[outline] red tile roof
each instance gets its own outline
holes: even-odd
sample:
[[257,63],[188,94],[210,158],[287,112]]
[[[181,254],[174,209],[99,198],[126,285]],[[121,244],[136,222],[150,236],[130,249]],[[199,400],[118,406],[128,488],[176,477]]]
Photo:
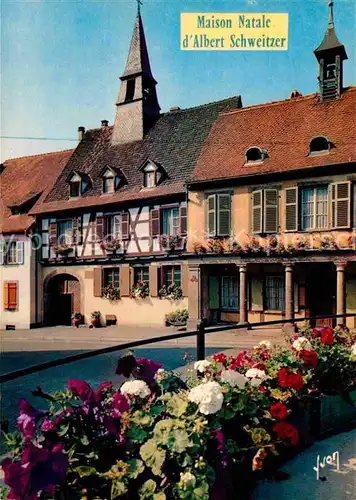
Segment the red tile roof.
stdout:
[[[220,114],[210,131],[197,163],[193,176],[193,181],[201,181],[249,176],[304,169],[317,166],[356,162],[356,86],[346,89],[339,100],[319,103],[317,94],[238,109],[238,110]],[[333,145],[329,153],[309,156],[309,145],[311,140],[319,136],[325,136]],[[268,157],[261,163],[245,163],[245,152],[252,147],[258,147],[267,150]]]
[[40,203],[52,187],[58,177],[65,166],[71,155],[73,150],[62,151],[18,158],[8,160],[3,163],[4,169],[0,176],[0,233],[19,233],[24,232],[31,227],[34,221],[33,217],[29,215],[25,208],[24,212],[17,215],[11,215],[11,211],[10,207],[20,207],[31,200],[38,199],[37,203]]

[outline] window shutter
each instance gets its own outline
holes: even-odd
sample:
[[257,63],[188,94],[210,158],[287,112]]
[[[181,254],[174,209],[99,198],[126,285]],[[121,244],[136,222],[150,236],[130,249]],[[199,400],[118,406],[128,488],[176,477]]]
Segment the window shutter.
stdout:
[[102,268],[100,267],[95,267],[93,271],[93,291],[94,297],[101,297],[102,295]]
[[155,297],[159,296],[158,295],[158,273],[159,267],[155,264],[151,264],[149,267],[149,284],[150,296]]
[[150,214],[150,231],[151,237],[156,237],[160,235],[160,210],[158,209],[151,209]]
[[72,221],[72,244],[75,245],[78,243],[78,218],[74,217]]
[[128,212],[122,212],[121,217],[121,236],[122,240],[128,240],[130,236],[130,213]]
[[185,206],[180,206],[179,212],[180,218],[180,227],[179,231],[181,236],[185,236],[187,233],[187,207]]
[[292,188],[287,188],[285,191],[285,218],[286,216],[285,225],[285,231],[298,231],[298,187],[294,187]]
[[208,237],[212,237],[216,235],[216,195],[211,195],[207,197],[208,218]]
[[0,241],[0,265],[2,265],[4,264],[5,256],[5,242],[2,238]]
[[96,219],[96,240],[98,241],[102,241],[104,237],[104,217],[102,216],[97,216]]
[[52,246],[57,244],[57,224],[55,223],[51,223],[50,222],[48,232],[49,230],[49,244]]
[[16,242],[17,260],[17,264],[23,264],[24,262],[24,242],[20,241],[21,242]]
[[230,223],[231,215],[231,199],[230,194],[218,194],[218,236],[229,236],[231,231],[231,221]]
[[182,272],[181,279],[181,285],[183,296],[186,297],[188,296],[189,282],[189,271],[188,264],[182,264],[181,269],[181,274]]
[[252,232],[255,233],[261,233],[262,231],[262,206],[263,194],[262,190],[258,190],[260,191],[254,191],[252,194]]
[[266,189],[264,192],[264,233],[276,233],[278,230],[278,189]]
[[17,284],[16,282],[6,282],[5,285],[4,290],[5,294],[4,295],[5,299],[4,301],[4,305],[6,309],[17,309],[17,299],[18,295]]
[[120,295],[123,296],[129,296],[130,294],[130,270],[131,270],[129,265],[121,265],[120,268]]
[[251,284],[251,310],[254,311],[259,311],[259,312],[263,311],[263,281],[260,279],[252,279]]
[[351,182],[347,181],[348,182],[343,182],[335,183],[331,184],[331,228],[336,229],[349,228],[351,224]]

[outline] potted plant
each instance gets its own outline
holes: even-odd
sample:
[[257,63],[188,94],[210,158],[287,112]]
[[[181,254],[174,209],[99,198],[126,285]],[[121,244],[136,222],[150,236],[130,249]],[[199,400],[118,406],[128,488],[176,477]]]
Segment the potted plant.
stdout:
[[100,318],[101,314],[100,311],[93,311],[91,314],[91,323],[90,328],[96,328],[100,327]]
[[114,238],[107,241],[103,241],[100,243],[100,247],[106,251],[107,253],[111,253],[116,254],[121,248],[121,242],[118,238]]
[[178,300],[182,298],[183,294],[181,286],[175,284],[165,285],[164,283],[160,289],[158,293],[158,294],[161,298],[165,298],[173,300]]
[[237,255],[242,255],[246,252],[245,251],[241,244],[237,241],[231,241],[233,242],[229,243],[229,250],[232,254]]
[[67,256],[73,251],[73,247],[65,243],[61,243],[63,244],[58,244],[53,246],[53,249],[56,254],[56,255]]
[[149,285],[147,281],[139,281],[137,284],[132,287],[131,293],[131,297],[134,298],[146,298],[149,294]]
[[102,296],[110,301],[116,301],[120,299],[120,289],[118,288],[116,288],[111,285],[107,285],[107,286],[103,288],[102,292]]
[[73,323],[73,326],[77,328],[79,328],[79,324],[82,322],[82,318],[83,318],[82,314],[78,312],[74,312],[76,313],[73,313],[71,318]]
[[264,249],[258,238],[254,237],[250,237],[248,243],[246,244],[246,248],[249,253],[256,254],[260,254],[262,253]]
[[223,254],[225,250],[225,248],[224,241],[219,239],[209,239],[207,243],[209,250],[214,253],[219,254]]
[[187,309],[179,309],[175,311],[165,315],[165,322],[166,326],[175,326],[177,327],[184,326],[188,323],[187,322],[189,316],[188,311]]
[[169,251],[179,250],[183,249],[183,239],[181,236],[177,235],[172,236],[170,235],[162,235],[160,239],[161,245],[161,246],[164,250]]
[[195,254],[205,254],[207,251],[207,249],[205,245],[204,245],[200,242],[194,242],[193,245],[193,250]]

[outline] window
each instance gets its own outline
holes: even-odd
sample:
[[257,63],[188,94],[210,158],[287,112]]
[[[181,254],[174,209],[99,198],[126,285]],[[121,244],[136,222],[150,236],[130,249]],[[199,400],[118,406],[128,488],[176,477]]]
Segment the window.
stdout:
[[279,216],[278,212],[279,194],[278,189],[266,189],[262,190],[257,190],[252,193],[252,211],[251,218],[252,222],[251,226],[252,233],[258,234],[259,233],[266,233],[268,234],[277,232],[279,228]]
[[149,266],[144,266],[142,267],[135,267],[134,270],[134,283],[136,284],[142,281],[148,283],[149,281]]
[[229,236],[231,231],[231,194],[219,194],[209,195],[207,199],[207,209],[208,231],[208,237],[223,236]]
[[316,137],[311,141],[310,146],[310,153],[311,155],[317,153],[324,153],[329,151],[330,149],[330,144],[328,140],[324,137]]
[[181,286],[181,267],[179,266],[162,266],[162,285],[171,286],[169,285]]
[[175,235],[179,234],[180,229],[179,208],[177,207],[175,208],[168,208],[162,210],[162,234],[175,236]]
[[126,90],[125,101],[130,101],[134,98],[135,90],[135,78],[130,78],[132,79],[128,79],[126,83]]
[[156,186],[156,168],[152,165],[150,164],[145,167],[144,172],[144,187],[151,188]]
[[120,214],[116,214],[109,217],[108,218],[108,235],[107,233],[108,239],[118,239],[120,238],[121,230],[121,218]]
[[4,309],[7,310],[16,310],[18,307],[18,282],[4,282]]
[[238,291],[238,278],[235,276],[223,276],[221,279],[221,308],[225,310],[235,311],[239,308]]
[[3,239],[0,243],[0,264],[13,265],[20,264],[24,264],[24,242],[7,242]]
[[246,163],[253,162],[262,162],[267,156],[267,152],[261,148],[253,147],[246,152],[245,159]]
[[76,197],[80,196],[80,189],[81,183],[80,181],[70,182],[70,197]]
[[103,192],[106,193],[113,193],[115,190],[115,180],[114,176],[110,177],[105,177],[103,180]]
[[266,276],[265,281],[265,291],[264,295],[265,299],[265,310],[283,311],[285,307],[285,294],[284,277],[280,276]]
[[302,213],[301,222],[302,230],[311,230],[324,229],[328,227],[328,190],[327,186],[320,186],[318,187],[303,188],[301,196]]
[[109,286],[115,289],[119,289],[120,285],[119,274],[119,269],[117,268],[106,268],[104,269],[103,278],[103,286],[105,287]]
[[67,220],[63,221],[59,221],[57,224],[57,240],[58,244],[65,244],[69,245],[72,244],[72,237],[73,233],[72,224],[72,220]]

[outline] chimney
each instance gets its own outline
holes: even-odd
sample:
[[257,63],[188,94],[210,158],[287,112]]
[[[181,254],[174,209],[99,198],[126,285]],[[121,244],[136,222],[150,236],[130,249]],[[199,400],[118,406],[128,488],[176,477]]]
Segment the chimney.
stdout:
[[83,126],[79,126],[78,129],[78,138],[79,142],[82,140],[85,132],[85,127]]
[[170,112],[172,113],[177,112],[181,110],[181,108],[177,106],[173,107],[171,107],[169,111]]
[[101,126],[102,128],[107,127],[108,127],[109,121],[107,120],[101,120]]
[[289,97],[289,99],[292,99],[297,97],[301,97],[302,95],[303,94],[296,89],[294,89],[291,93]]

